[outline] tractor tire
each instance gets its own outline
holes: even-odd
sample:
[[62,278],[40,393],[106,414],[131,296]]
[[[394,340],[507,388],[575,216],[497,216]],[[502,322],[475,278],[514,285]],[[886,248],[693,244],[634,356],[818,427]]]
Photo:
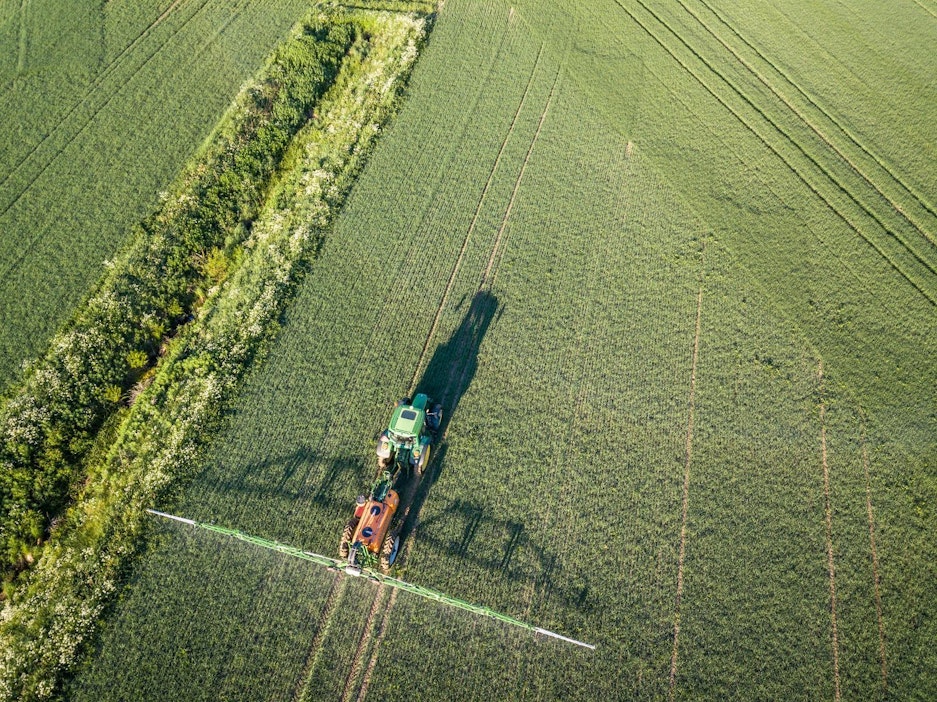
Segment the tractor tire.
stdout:
[[431,450],[431,445],[427,444],[424,448],[415,466],[415,471],[418,476],[422,477],[426,471],[429,465]]
[[358,525],[359,520],[356,518],[352,518],[347,522],[343,531],[339,548],[339,556],[342,560],[348,557],[350,550],[351,542]]
[[387,535],[382,546],[380,557],[380,566],[382,571],[386,573],[396,561],[399,551],[399,546],[400,542],[397,530],[392,530]]
[[404,397],[397,401],[397,402],[394,407],[403,405],[407,406],[411,404],[411,398],[408,397]]

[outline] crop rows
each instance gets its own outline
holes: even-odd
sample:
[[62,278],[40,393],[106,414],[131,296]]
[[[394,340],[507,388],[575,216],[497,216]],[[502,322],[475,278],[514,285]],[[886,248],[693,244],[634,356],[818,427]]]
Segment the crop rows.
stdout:
[[[263,558],[240,577],[242,553],[172,529],[145,560],[87,672],[74,683],[77,699],[123,698],[181,689],[245,699],[682,699],[876,699],[930,694],[934,588],[929,389],[933,384],[933,211],[920,164],[901,162],[801,71],[763,46],[766,19],[710,0],[687,0],[665,9],[637,0],[595,4],[448,0],[413,80],[410,99],[378,149],[310,270],[268,362],[256,368],[205,464],[172,511],[330,554],[354,500],[374,474],[373,443],[395,398],[418,389],[444,399],[447,424],[432,467],[410,506],[399,576],[598,644],[592,654],[343,576]],[[120,659],[125,650],[152,663],[144,672],[127,672]],[[278,670],[255,673],[268,651],[278,656]],[[197,619],[218,616],[212,626],[190,627],[191,608]],[[800,18],[810,4],[796,2],[784,11]]]
[[[932,244],[926,232],[919,229],[917,234],[924,237],[920,246],[910,242],[859,199],[817,155],[818,148],[812,149],[802,146],[789,127],[785,127],[763,106],[757,103],[724,72],[685,39],[683,33],[669,25],[667,21],[643,3],[637,2],[663,29],[658,31],[649,23],[643,21],[623,4],[619,6],[714,98],[765,144],[785,165],[851,229],[866,242],[900,275],[933,305],[937,305],[932,281],[937,271],[934,266]],[[796,127],[801,131],[811,123],[802,121]],[[694,59],[704,66],[702,70],[693,67]],[[923,253],[918,250],[922,244],[929,249]],[[871,220],[870,224],[862,223],[865,218]],[[905,225],[913,223],[905,217]]]
[[0,339],[0,386],[6,387],[18,374],[20,363],[39,354],[53,334],[102,273],[102,262],[119,250],[131,225],[156,204],[156,197],[208,133],[235,92],[301,11],[302,2],[279,3],[274,13],[253,2],[218,0],[183,0],[177,3],[149,3],[144,14],[137,3],[109,3],[104,16],[85,6],[70,11],[56,3],[25,3],[33,36],[27,73],[9,84],[0,112],[9,131],[0,156],[0,311],[5,327]]

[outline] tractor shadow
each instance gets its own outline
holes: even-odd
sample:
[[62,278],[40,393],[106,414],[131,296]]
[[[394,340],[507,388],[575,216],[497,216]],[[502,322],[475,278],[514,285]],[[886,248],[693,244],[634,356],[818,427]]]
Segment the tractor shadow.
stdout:
[[[456,412],[459,402],[474,378],[478,365],[478,352],[492,322],[501,317],[504,309],[495,295],[485,291],[479,291],[474,296],[458,327],[446,342],[436,348],[416,387],[416,393],[424,393],[442,403],[444,412],[443,421],[438,431],[438,436],[444,436],[450,419]],[[466,304],[467,295],[456,305],[456,311]]]
[[[478,355],[481,344],[491,325],[504,311],[496,296],[487,291],[479,291],[472,298],[460,323],[446,342],[436,348],[416,387],[416,393],[424,393],[440,402],[443,407],[443,419],[437,431],[437,440],[433,448],[434,454],[427,472],[416,486],[414,496],[407,509],[407,515],[401,528],[401,541],[405,542],[418,521],[419,513],[433,484],[437,481],[445,467],[447,447],[445,439],[449,424],[456,412],[461,399],[473,381],[478,367]],[[466,304],[469,296],[465,296],[456,307],[457,311]]]
[[[544,600],[555,599],[583,611],[591,607],[590,590],[588,584],[563,572],[558,557],[530,534],[523,523],[516,520],[500,521],[485,514],[485,507],[459,498],[451,502],[439,513],[423,522],[419,520],[421,510],[433,486],[447,466],[447,430],[463,396],[471,385],[478,368],[478,355],[481,344],[490,327],[502,315],[504,308],[495,296],[486,291],[479,291],[472,298],[459,326],[445,343],[437,347],[417,385],[416,392],[426,394],[442,403],[444,414],[429,469],[417,485],[400,532],[401,542],[405,544],[418,523],[422,526],[421,538],[434,547],[486,570],[497,576],[530,583]],[[471,547],[477,540],[484,541],[486,548]],[[468,302],[467,296],[458,304],[457,309]]]
[[[586,581],[563,572],[558,555],[538,542],[537,536],[528,531],[524,523],[512,519],[500,520],[486,515],[484,507],[465,500],[458,499],[448,503],[443,510],[421,523],[421,539],[435,548],[488,571],[495,576],[502,576],[515,583],[525,583],[533,586],[540,601],[551,599],[582,611],[591,609],[590,588]],[[480,539],[485,546],[472,548],[473,543]]]

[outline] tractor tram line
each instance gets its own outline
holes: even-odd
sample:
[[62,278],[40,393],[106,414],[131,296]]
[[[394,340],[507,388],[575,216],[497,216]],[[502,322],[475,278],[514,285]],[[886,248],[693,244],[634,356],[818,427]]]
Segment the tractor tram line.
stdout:
[[514,131],[517,121],[527,99],[543,50],[542,43],[523,95],[507,132],[501,144],[497,155],[475,209],[473,216],[441,300],[437,307],[433,321],[414,371],[408,391],[411,396],[415,391],[418,380],[429,352],[429,348],[436,334],[441,317],[453,288],[481,212],[508,142]]
[[[378,651],[382,643],[388,627],[390,616],[384,615],[377,633],[377,637],[374,641],[372,653],[357,695],[356,702],[361,702],[365,699],[372,675],[377,663],[378,657]],[[394,589],[391,594],[386,609],[387,613],[394,608],[399,591]]]
[[[555,95],[561,72],[557,70],[551,88],[512,190],[509,202],[502,218],[476,293],[491,289],[501,263],[506,239],[504,235],[528,163],[540,134],[548,112]],[[410,387],[411,394],[417,386],[416,379],[434,335],[448,295],[454,285],[471,234],[483,205],[488,189],[530,89],[543,49],[541,45],[528,85],[497,158],[475,212],[470,229],[444,295],[437,310],[437,315]],[[379,635],[375,642],[357,700],[363,700],[373,672],[376,666],[379,651],[396,599],[396,591],[380,615],[381,621],[378,627]],[[453,384],[456,367],[451,368],[446,386],[440,397],[440,402],[444,408],[447,402],[461,391],[468,371],[468,364],[463,363],[457,383]],[[410,517],[410,512],[416,492],[423,482],[423,478],[408,481],[407,498],[400,501],[405,505],[400,524],[406,524]],[[482,341],[473,337],[461,339],[456,355],[459,359],[478,349],[474,347]],[[415,524],[400,554],[405,561],[408,557],[414,542]],[[359,658],[365,651],[365,646],[360,644],[351,671],[360,668]],[[448,422],[443,420],[437,444],[444,441],[448,432]],[[374,629],[369,616],[364,635],[370,634]],[[382,587],[375,594],[375,602],[380,597]],[[350,699],[347,688],[342,701]],[[349,676],[349,683],[353,683],[354,676]],[[377,613],[372,606],[372,613]]]
[[312,642],[307,652],[306,658],[300,675],[294,688],[291,698],[291,702],[303,702],[306,697],[305,693],[309,686],[310,681],[321,651],[321,644],[328,633],[333,614],[342,598],[348,580],[335,573],[327,599],[318,620]]
[[705,238],[700,257],[700,281],[697,299],[694,340],[692,354],[690,385],[687,406],[687,424],[684,453],[684,472],[682,490],[681,529],[679,535],[679,545],[676,590],[674,605],[673,628],[673,641],[669,677],[668,699],[672,702],[675,697],[677,680],[679,639],[681,620],[681,608],[683,596],[684,569],[688,531],[687,527],[689,503],[694,424],[695,420],[695,399],[701,329],[705,267]]
[[[513,130],[527,96],[533,76],[532,75],[506,136],[502,143],[466,234],[444,291],[436,310],[431,327],[415,367],[408,391],[412,395],[418,381],[444,309],[459,272],[481,210],[485,201],[503,152]],[[360,667],[359,660],[364,648],[370,640],[369,631],[373,631],[373,619],[375,615],[375,608],[385,588],[382,583],[376,590],[370,612],[364,626],[357,650],[342,698],[349,699],[350,688],[354,685],[354,677],[351,673]],[[308,673],[300,678],[297,701],[305,698],[305,692],[325,636],[319,637],[318,632],[311,644],[307,659],[313,661]],[[406,480],[403,490],[399,491],[402,519],[398,518],[399,524],[404,524],[409,516],[409,510],[415,496],[418,481]],[[327,611],[323,610],[322,618],[327,626],[335,610],[334,606]],[[502,47],[504,38],[493,58],[489,73]],[[335,573],[335,581],[344,580],[341,573]],[[375,659],[368,667],[369,671],[373,670]],[[382,621],[381,632],[385,629],[386,621]],[[366,688],[368,682],[366,678],[362,685]],[[337,605],[344,588],[336,600]],[[540,53],[536,59],[539,63]],[[391,602],[391,608],[395,598]]]
[[870,474],[870,463],[864,413],[860,406],[859,413],[861,423],[860,428],[860,440],[866,492],[866,503],[869,531],[871,560],[879,639],[879,653],[881,669],[882,694],[887,693],[887,673],[885,635],[880,584],[880,570],[875,537],[875,522],[873,510]]
[[[365,625],[362,631],[354,657],[345,682],[341,702],[349,702],[356,687],[363,663],[364,654],[371,642],[376,623],[376,618],[384,603],[386,592],[389,588],[381,583],[376,590]],[[386,622],[386,617],[381,623],[382,631]],[[373,670],[373,666],[369,666],[369,670]],[[365,685],[366,681],[361,684]]]
[[832,513],[826,432],[826,398],[822,357],[817,365],[817,391],[819,403],[820,447],[825,505],[825,528],[827,559],[827,566],[829,577],[829,598],[832,651],[832,659],[834,691],[834,702],[841,702],[841,684],[839,650],[839,640],[837,620],[837,607],[834,553],[832,535]]

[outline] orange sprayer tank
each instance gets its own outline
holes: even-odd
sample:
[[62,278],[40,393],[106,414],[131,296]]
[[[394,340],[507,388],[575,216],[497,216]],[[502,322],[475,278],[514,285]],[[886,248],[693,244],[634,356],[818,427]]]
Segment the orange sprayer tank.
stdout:
[[399,497],[396,491],[389,490],[383,502],[370,498],[364,506],[358,526],[351,543],[360,542],[372,553],[376,555],[380,552],[384,539],[399,505]]

